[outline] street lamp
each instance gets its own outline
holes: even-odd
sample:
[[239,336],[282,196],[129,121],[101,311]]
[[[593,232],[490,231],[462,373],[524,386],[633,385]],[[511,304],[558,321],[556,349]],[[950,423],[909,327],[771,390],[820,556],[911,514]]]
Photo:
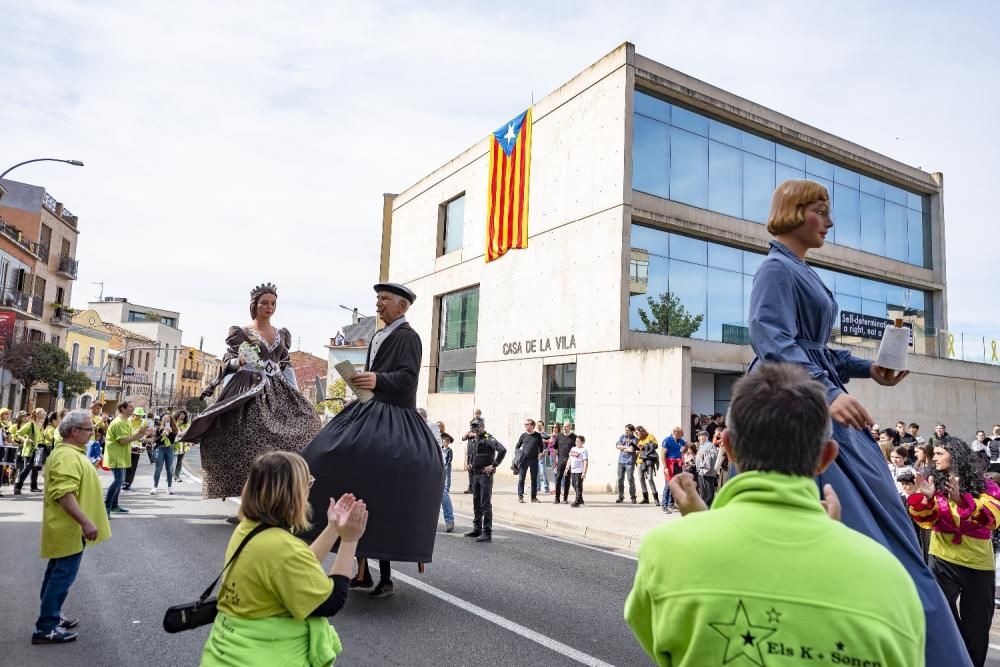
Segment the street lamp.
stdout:
[[38,158],[34,159],[28,160],[15,164],[9,168],[0,175],[0,179],[4,178],[8,173],[17,168],[26,164],[43,161],[49,161],[62,162],[74,166],[85,166],[82,161],[73,159],[43,158]]

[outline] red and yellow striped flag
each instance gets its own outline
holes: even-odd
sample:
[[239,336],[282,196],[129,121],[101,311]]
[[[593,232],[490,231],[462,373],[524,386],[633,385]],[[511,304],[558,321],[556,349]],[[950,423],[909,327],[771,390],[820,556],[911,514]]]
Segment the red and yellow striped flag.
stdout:
[[528,244],[528,208],[531,141],[531,108],[491,134],[490,168],[488,191],[489,196],[486,263],[495,260],[513,248],[524,249]]

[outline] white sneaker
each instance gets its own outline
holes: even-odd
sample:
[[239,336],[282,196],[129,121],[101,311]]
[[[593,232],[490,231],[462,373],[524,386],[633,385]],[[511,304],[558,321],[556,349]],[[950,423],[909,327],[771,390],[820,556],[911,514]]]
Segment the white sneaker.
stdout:
[[168,487],[168,495],[174,495],[174,492],[171,487]]
[[154,487],[150,490],[149,495],[156,495],[157,493],[157,489],[158,488]]

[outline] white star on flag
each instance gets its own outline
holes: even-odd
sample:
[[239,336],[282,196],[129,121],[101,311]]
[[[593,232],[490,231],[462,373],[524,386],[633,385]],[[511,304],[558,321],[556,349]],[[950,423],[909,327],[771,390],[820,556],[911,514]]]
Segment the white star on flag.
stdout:
[[504,139],[507,141],[508,145],[514,140],[516,139],[516,133],[514,132],[513,123],[509,124],[507,133],[504,135]]

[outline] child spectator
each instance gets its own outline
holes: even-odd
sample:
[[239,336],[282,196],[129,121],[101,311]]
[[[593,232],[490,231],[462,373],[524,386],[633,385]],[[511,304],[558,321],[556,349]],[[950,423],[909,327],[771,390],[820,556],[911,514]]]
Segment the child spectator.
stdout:
[[584,504],[583,495],[583,484],[589,465],[589,455],[585,445],[585,437],[581,435],[576,435],[576,446],[571,449],[569,462],[570,462],[571,483],[576,493],[575,501],[570,505],[573,507],[578,507]]

